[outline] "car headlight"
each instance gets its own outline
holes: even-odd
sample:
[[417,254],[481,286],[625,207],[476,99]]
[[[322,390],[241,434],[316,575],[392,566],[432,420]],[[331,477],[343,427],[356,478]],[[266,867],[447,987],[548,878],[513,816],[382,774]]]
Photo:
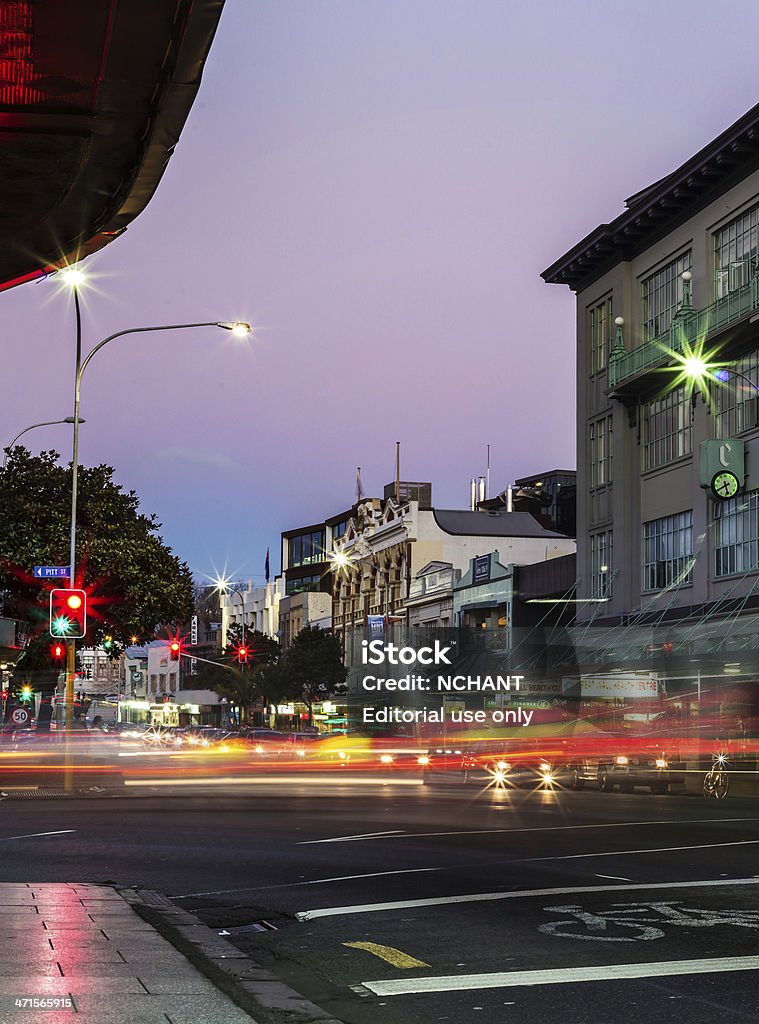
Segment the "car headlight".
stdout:
[[305,751],[303,750],[297,750],[296,753],[297,756],[303,758],[305,757]]
[[384,764],[388,764],[393,763],[393,757],[388,754],[384,754],[380,756],[380,762]]
[[422,755],[417,758],[417,763],[420,765],[425,765],[429,764],[429,757],[426,755]]
[[496,767],[500,772],[507,771],[510,767],[510,763],[503,761],[499,761],[496,763]]
[[265,751],[264,750],[263,746],[259,745],[255,745],[255,751],[257,754],[261,754]]
[[656,767],[660,769],[667,767],[667,761],[662,758],[658,758],[655,762]]
[[628,758],[625,756],[618,756],[616,759],[616,764],[620,765],[624,765],[628,764]]

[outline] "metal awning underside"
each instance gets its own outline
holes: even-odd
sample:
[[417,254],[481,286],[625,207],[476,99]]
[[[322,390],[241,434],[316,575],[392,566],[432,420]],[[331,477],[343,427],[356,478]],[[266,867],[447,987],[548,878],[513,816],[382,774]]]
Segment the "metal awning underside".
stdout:
[[154,193],[197,94],[204,65],[225,0],[0,0],[0,291],[43,275],[52,267],[83,258],[113,240],[144,209]]

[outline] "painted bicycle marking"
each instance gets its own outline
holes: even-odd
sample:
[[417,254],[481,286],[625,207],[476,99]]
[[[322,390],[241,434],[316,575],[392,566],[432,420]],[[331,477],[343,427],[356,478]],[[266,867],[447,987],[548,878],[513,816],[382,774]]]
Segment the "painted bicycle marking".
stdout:
[[[665,937],[664,926],[696,928],[723,926],[759,929],[759,911],[720,909],[716,910],[681,906],[680,901],[653,901],[612,904],[609,910],[594,912],[584,910],[581,906],[573,904],[544,907],[545,912],[570,915],[564,919],[550,922],[538,926],[538,931],[554,936],[584,940],[612,942],[628,942],[656,940]],[[623,929],[629,934],[613,934]]]

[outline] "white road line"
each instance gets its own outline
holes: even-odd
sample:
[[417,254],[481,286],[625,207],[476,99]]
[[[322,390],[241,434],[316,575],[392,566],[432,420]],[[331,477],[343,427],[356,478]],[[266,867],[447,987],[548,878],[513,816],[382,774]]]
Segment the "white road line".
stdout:
[[341,876],[312,880],[308,880],[264,886],[248,887],[240,889],[230,889],[190,893],[169,897],[169,899],[176,900],[200,896],[247,892],[300,886],[317,885],[341,881],[404,874],[441,871],[447,869],[440,867],[428,867],[415,869],[403,869],[346,876]]
[[380,996],[394,996],[411,994],[496,988],[591,982],[736,971],[759,970],[759,956],[743,956],[640,963],[542,970],[506,972],[363,982],[363,987]]
[[28,838],[51,836],[73,833],[78,830],[72,829],[67,829],[56,831],[20,835],[14,836],[0,837],[0,841],[7,841]]
[[406,830],[388,830],[388,831],[329,838],[315,841],[300,842],[296,845],[303,845],[327,843],[348,842],[348,841],[375,838],[379,838],[402,834]]
[[625,876],[611,876],[603,874],[597,873],[596,872],[596,876],[600,878],[630,882],[632,880]]
[[516,828],[448,831],[420,833],[398,832],[401,834],[387,833],[378,833],[332,839],[301,841],[297,845],[315,845],[333,842],[370,841],[380,839],[408,839],[497,834],[519,834],[524,833],[636,827],[646,825],[659,825],[702,824],[734,822],[755,822],[755,818],[733,818],[682,819],[676,820],[650,820],[626,822]]
[[426,907],[537,897],[572,894],[629,891],[651,891],[660,889],[709,888],[730,885],[759,885],[759,876],[749,878],[733,879],[712,879],[691,881],[571,887],[558,887],[502,892],[479,893],[359,905],[314,909],[295,913],[296,920],[307,921],[322,917],[342,916]]
[[[528,858],[529,862],[548,861],[629,855],[644,854],[662,852],[671,852],[753,845],[759,844],[759,840],[743,840],[734,842],[672,847],[609,851],[602,852],[548,857]],[[510,859],[509,863],[517,862]],[[519,859],[523,863],[527,861]]]

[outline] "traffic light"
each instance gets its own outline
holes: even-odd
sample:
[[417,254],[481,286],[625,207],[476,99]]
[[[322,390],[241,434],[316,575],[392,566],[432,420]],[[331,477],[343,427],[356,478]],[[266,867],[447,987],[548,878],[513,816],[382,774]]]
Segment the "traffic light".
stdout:
[[60,642],[56,642],[51,646],[50,653],[54,660],[62,660],[66,654],[66,646]]
[[21,691],[20,699],[23,701],[27,701],[31,700],[32,694],[32,689],[30,685],[26,684],[22,686]]
[[50,596],[50,633],[53,637],[74,638],[83,638],[86,633],[86,591],[79,589],[70,589],[58,588],[52,590]]
[[179,661],[180,657],[181,649],[181,644],[179,640],[175,639],[169,643],[170,657],[170,661]]
[[236,659],[240,665],[246,664],[248,661],[249,652],[248,648],[244,645],[240,645],[236,650]]

